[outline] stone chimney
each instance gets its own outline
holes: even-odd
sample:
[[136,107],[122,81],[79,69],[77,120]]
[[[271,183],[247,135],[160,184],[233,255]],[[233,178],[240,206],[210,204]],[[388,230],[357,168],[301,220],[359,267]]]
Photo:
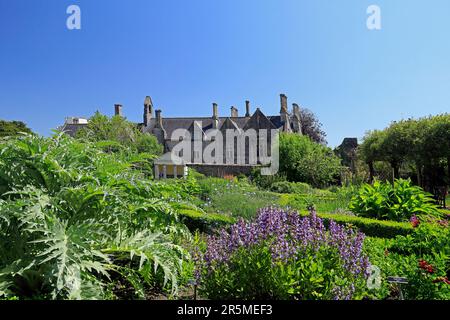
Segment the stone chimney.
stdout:
[[236,118],[234,117],[238,117],[238,109],[236,107],[232,106],[231,109],[231,117]]
[[156,118],[156,122],[155,126],[152,130],[152,132],[156,137],[159,143],[164,144],[166,139],[166,132],[163,126],[162,118],[161,114],[161,110],[156,110],[155,112]]
[[301,120],[300,107],[295,103],[292,104],[293,108],[293,114],[292,121],[293,131],[301,135],[302,133]]
[[245,117],[251,117],[250,110],[250,101],[246,100],[245,102],[246,108],[246,112]]
[[280,94],[280,103],[281,105],[280,114],[282,113],[286,113],[286,114],[288,113],[287,100],[287,96],[284,94]]
[[143,118],[144,126],[148,126],[153,114],[153,104],[150,96],[147,96],[144,101],[144,114]]
[[156,126],[157,128],[161,128],[162,130],[163,126],[162,121],[161,110],[157,110],[155,111],[156,117]]
[[213,129],[217,129],[218,127],[219,118],[218,115],[218,107],[217,103],[213,103],[213,113],[212,117],[213,121]]
[[292,104],[293,108],[293,115],[298,117],[300,120],[300,109],[298,105],[299,104],[294,103]]
[[122,105],[120,104],[115,104],[114,107],[115,112],[115,116],[122,116]]

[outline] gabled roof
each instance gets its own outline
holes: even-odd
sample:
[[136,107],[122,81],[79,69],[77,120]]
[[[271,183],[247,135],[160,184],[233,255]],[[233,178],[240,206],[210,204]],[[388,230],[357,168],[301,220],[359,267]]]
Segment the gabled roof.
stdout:
[[277,128],[262,112],[258,107],[255,112],[247,122],[244,127],[243,129],[245,130],[250,129],[277,129]]
[[241,129],[234,121],[229,118],[226,118],[223,122],[221,126],[220,127],[220,131],[224,131],[229,129],[234,130],[238,130],[240,131]]

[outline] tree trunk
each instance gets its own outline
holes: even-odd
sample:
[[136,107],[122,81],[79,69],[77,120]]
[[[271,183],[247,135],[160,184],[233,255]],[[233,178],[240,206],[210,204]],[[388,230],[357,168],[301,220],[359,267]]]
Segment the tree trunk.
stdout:
[[423,187],[422,182],[422,172],[421,168],[422,169],[420,164],[416,163],[417,182],[420,187]]
[[399,171],[399,167],[397,164],[394,168],[394,178],[397,179],[400,177]]
[[373,161],[369,161],[371,162],[368,162],[369,170],[369,183],[372,183],[374,178],[374,165]]
[[399,178],[399,166],[396,162],[393,162],[392,161],[391,166],[393,170],[393,176],[392,183],[394,183],[394,180]]

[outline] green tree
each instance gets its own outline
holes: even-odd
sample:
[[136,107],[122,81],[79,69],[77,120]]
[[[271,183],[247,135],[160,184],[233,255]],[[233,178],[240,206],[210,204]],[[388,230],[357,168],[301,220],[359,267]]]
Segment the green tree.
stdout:
[[156,155],[160,155],[163,151],[163,147],[154,136],[147,133],[142,133],[136,124],[132,123],[120,116],[114,116],[110,118],[97,112],[90,118],[87,126],[79,131],[76,136],[77,139],[86,140],[93,142],[97,142],[107,151],[115,151],[122,150],[125,148],[133,152],[140,153],[146,153]]
[[280,174],[286,176],[289,181],[300,182],[304,182],[316,187],[323,187],[328,185],[335,181],[339,174],[341,169],[340,159],[335,155],[331,149],[323,145],[313,142],[308,136],[301,136],[296,134],[282,133],[280,136]]
[[360,157],[365,161],[369,168],[369,182],[372,182],[375,175],[374,162],[381,159],[381,144],[383,140],[385,135],[383,131],[375,130],[367,132],[363,140],[363,142],[358,148],[358,152]]
[[32,131],[28,128],[24,122],[20,121],[10,121],[0,120],[0,137],[15,136],[22,132],[25,133],[32,133]]

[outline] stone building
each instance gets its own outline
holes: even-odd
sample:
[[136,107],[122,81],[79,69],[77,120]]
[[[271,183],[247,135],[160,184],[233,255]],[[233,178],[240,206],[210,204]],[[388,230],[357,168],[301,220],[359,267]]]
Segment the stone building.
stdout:
[[[280,111],[278,115],[266,116],[259,107],[252,113],[249,100],[245,102],[245,114],[240,116],[239,111],[235,106],[231,106],[229,116],[219,115],[219,109],[216,103],[212,103],[212,113],[210,117],[164,117],[160,109],[155,110],[151,97],[146,97],[144,104],[144,111],[142,127],[143,132],[147,132],[156,136],[159,142],[164,145],[164,152],[173,153],[178,157],[182,157],[185,161],[187,166],[207,175],[215,176],[236,175],[241,173],[248,174],[255,167],[261,164],[259,160],[255,163],[250,160],[253,147],[256,151],[256,158],[259,159],[260,145],[260,131],[265,131],[289,132],[302,134],[301,125],[300,107],[294,102],[291,113],[288,109],[287,95],[280,94]],[[220,132],[223,138],[223,149],[220,161],[208,162],[203,161],[201,153],[210,145],[216,136],[216,132]],[[239,142],[236,136],[232,136],[233,141],[228,144],[228,137],[226,131],[232,130],[238,135],[254,130],[257,136],[253,146],[250,139],[245,140],[245,155],[238,159],[239,152],[238,147]],[[175,149],[182,141],[187,142],[192,146],[198,144],[201,151],[197,151],[192,147],[188,155]],[[270,155],[272,137],[268,132],[267,137],[266,155]],[[216,156],[217,149],[212,153]]]
[[[193,168],[202,173],[215,176],[236,175],[241,173],[248,174],[255,167],[261,164],[259,160],[255,163],[251,161],[252,150],[257,150],[257,159],[259,159],[261,147],[261,131],[289,132],[302,134],[300,108],[296,103],[292,103],[292,110],[288,110],[288,102],[286,94],[280,94],[280,109],[279,114],[266,116],[259,108],[252,112],[249,101],[245,101],[245,115],[239,115],[239,111],[235,106],[231,107],[228,115],[220,115],[217,103],[212,103],[212,113],[210,117],[164,117],[161,109],[155,109],[151,97],[147,96],[144,102],[143,122],[138,124],[142,131],[154,135],[164,147],[163,163],[172,158],[182,158],[185,165]],[[202,152],[215,140],[216,136],[210,132],[220,132],[224,138],[222,151],[223,161],[207,162],[202,161]],[[238,140],[231,136],[234,142],[227,144],[226,131],[234,131],[239,135],[253,130],[257,135],[257,140],[253,142],[249,139],[245,140],[245,156],[238,159],[239,151]],[[66,123],[59,129],[73,136],[76,132],[87,124],[86,120],[81,121],[66,119]],[[182,141],[194,145],[201,145],[200,152],[191,148],[190,155],[176,150]],[[269,132],[267,139],[266,153],[270,156],[272,137]],[[122,116],[122,105],[118,104],[114,105],[115,115]],[[158,167],[158,176],[160,176],[163,168],[161,162]],[[219,156],[220,151],[214,151],[213,154]],[[186,132],[181,136],[176,132]],[[168,153],[174,154],[170,157]]]

